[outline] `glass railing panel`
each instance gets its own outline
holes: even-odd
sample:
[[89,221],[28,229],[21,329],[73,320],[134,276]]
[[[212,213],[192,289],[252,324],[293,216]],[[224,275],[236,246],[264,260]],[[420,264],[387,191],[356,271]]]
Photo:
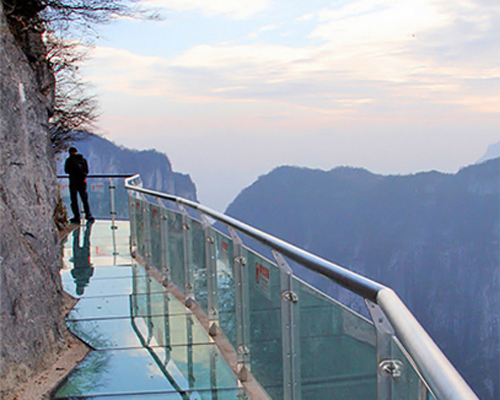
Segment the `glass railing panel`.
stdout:
[[197,319],[196,317],[191,314],[185,314],[183,315],[176,315],[168,316],[167,320],[164,316],[155,316],[151,317],[152,323],[152,334],[156,341],[156,345],[161,345],[160,341],[165,337],[168,337],[168,340],[171,346],[178,345],[206,344],[210,343],[210,339],[205,329]]
[[133,267],[133,280],[132,284],[133,288],[133,296],[135,297],[133,315],[139,315],[144,316],[148,315],[148,311],[149,283],[149,278],[145,269],[134,262]]
[[170,277],[173,283],[183,292],[185,292],[185,280],[184,257],[184,230],[182,216],[181,214],[170,210],[165,210],[167,221],[166,219],[168,234],[168,247],[169,261]]
[[[211,389],[217,391],[227,389],[232,389],[231,394],[238,394],[233,391],[238,388],[238,382],[233,372],[218,349],[211,341],[207,333],[196,317],[187,311],[172,315],[169,309],[178,309],[175,304],[182,305],[179,301],[168,293],[159,282],[151,279],[143,282],[141,273],[142,267],[137,266],[134,279],[142,279],[139,283],[134,283],[134,288],[144,289],[150,292],[133,293],[133,302],[144,297],[146,306],[131,305],[133,312],[131,321],[132,327],[143,346],[147,348],[156,363],[177,391],[207,391],[201,397],[196,396],[192,398],[211,398],[212,394]],[[141,309],[149,310],[149,314],[136,315],[134,310]],[[215,398],[223,398],[216,395]]]
[[215,241],[216,251],[217,286],[218,296],[219,325],[225,335],[235,348],[237,347],[236,336],[235,291],[233,265],[233,244],[231,239],[218,231],[213,231]]
[[[206,331],[199,321],[184,307],[181,302],[171,295],[154,279],[148,278],[145,285],[137,285],[134,287],[144,288],[146,292],[133,292],[131,309],[134,320],[134,328],[148,346],[161,347],[177,345],[200,344],[206,344],[211,342]],[[143,269],[139,265],[138,270]],[[138,273],[137,277],[141,277]]]
[[[95,178],[87,177],[87,190],[90,208],[94,218],[99,219],[111,219],[111,193],[110,186],[114,187],[113,191],[115,218],[121,220],[129,220],[128,196],[124,184],[124,178],[112,178],[111,185],[109,178]],[[69,182],[69,178],[58,178],[61,197],[68,213],[69,218],[72,218],[70,203]],[[80,211],[82,211],[81,203],[80,205]]]
[[137,210],[140,206],[140,204],[136,199],[134,196],[129,196],[129,204],[130,226],[130,235],[132,242],[132,243],[136,244],[137,242],[137,222],[136,222],[138,210]]
[[207,292],[207,273],[205,255],[205,232],[202,224],[197,220],[190,218],[190,231],[192,258],[191,257],[192,266],[191,264],[192,271],[194,294],[197,303],[205,313],[208,313]]
[[135,330],[141,335],[147,345],[153,347],[183,346],[197,344],[211,344],[209,336],[204,328],[192,314],[185,314],[183,315],[172,315],[164,316],[160,315],[150,316],[142,316],[134,317]]
[[170,345],[170,341],[168,329],[168,300],[166,299],[165,292],[154,292],[153,289],[150,294],[151,307],[150,307],[152,316],[151,319],[151,334],[155,339],[156,345],[164,347]]
[[164,245],[162,242],[162,227],[163,209],[158,206],[149,203],[149,232],[151,253],[149,257],[149,261],[150,265],[156,269],[161,272],[162,270],[162,246]]
[[362,399],[377,399],[376,338],[375,328],[369,321],[332,299],[324,295],[305,283],[297,279],[298,295],[298,303],[300,307],[300,343],[302,399],[322,399],[329,398],[332,393],[336,393],[336,397],[349,400]]
[[135,211],[134,216],[134,231],[136,242],[136,251],[140,256],[144,257],[145,253],[145,226],[144,221],[145,221],[143,208],[145,203],[144,200],[138,199],[133,199]]
[[248,271],[249,285],[249,294],[250,340],[249,346],[250,352],[251,371],[253,375],[273,399],[283,398],[283,367],[282,344],[281,309],[281,295],[280,272],[278,267],[251,250],[244,248],[243,255],[247,261],[246,267]]

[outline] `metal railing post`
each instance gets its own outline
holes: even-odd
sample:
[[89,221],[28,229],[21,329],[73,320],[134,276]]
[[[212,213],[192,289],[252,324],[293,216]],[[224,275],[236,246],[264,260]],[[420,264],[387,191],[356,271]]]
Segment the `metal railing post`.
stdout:
[[147,275],[146,282],[146,293],[145,293],[147,300],[147,314],[146,318],[148,330],[147,344],[149,345],[150,344],[153,337],[154,329],[154,325],[152,317],[151,291],[151,278]]
[[137,246],[136,227],[136,216],[135,214],[136,200],[131,196],[128,197],[129,210],[130,236],[130,250],[131,252],[135,251],[135,250]]
[[301,381],[300,348],[300,325],[299,327],[300,315],[299,299],[293,278],[293,271],[280,253],[273,251],[273,255],[280,270],[281,298],[281,319],[282,341],[283,373],[284,399],[301,400]]
[[377,370],[377,398],[382,400],[399,400],[394,398],[393,387],[394,380],[400,379],[403,373],[403,361],[398,359],[393,358],[392,349],[393,343],[393,339],[395,332],[383,311],[378,305],[368,300],[365,300],[369,312],[376,331],[376,348]]
[[151,262],[151,221],[150,208],[149,203],[143,201],[142,213],[143,211],[144,231],[144,253],[143,255],[146,261],[146,264],[149,266]]
[[186,346],[187,354],[187,367],[188,381],[189,389],[194,389],[195,387],[194,365],[193,354],[194,345],[193,344],[193,324],[194,326],[193,318],[196,318],[191,314],[186,314],[187,341],[188,346]]
[[[140,204],[139,199],[141,195],[140,193],[128,191],[128,195],[129,209],[130,231],[130,248],[132,252],[136,251],[138,246],[137,227],[137,216],[138,208],[140,208]],[[142,181],[138,178],[138,184],[140,188],[142,185]]]
[[169,222],[167,213],[165,208],[161,208],[160,224],[161,246],[160,244],[161,254],[161,271],[167,281],[164,281],[163,284],[167,283],[171,280],[170,269],[170,263],[169,240],[169,230],[168,226]]
[[190,218],[185,208],[182,204],[177,204],[182,214],[183,234],[183,251],[185,286],[186,304],[188,304],[195,299],[193,280],[193,275],[192,258],[193,258],[191,246],[191,227]]
[[171,358],[171,345],[170,322],[170,316],[169,307],[170,309],[168,294],[167,292],[163,297],[164,309],[164,341],[165,357],[164,364],[166,367]]
[[112,224],[111,225],[113,244],[113,251],[114,265],[116,265],[116,257],[118,254],[117,250],[116,233],[117,225],[116,227],[115,218],[116,214],[117,214],[115,210],[114,191],[116,187],[113,182],[113,178],[109,178],[110,200],[110,212]]
[[249,310],[250,306],[249,297],[249,285],[247,261],[243,256],[243,247],[242,240],[232,228],[228,226],[228,230],[233,241],[233,263],[234,267],[235,293],[236,332],[238,369],[238,378],[243,382],[247,381],[250,370],[250,317]]
[[212,390],[211,397],[211,399],[216,400],[218,400],[217,383],[217,367],[218,353],[215,346],[211,346],[209,351],[210,357],[210,382]]
[[210,223],[204,215],[200,213],[204,230],[205,246],[205,259],[207,282],[207,300],[209,324],[209,333],[214,336],[219,322],[218,297],[218,291],[217,272],[216,259],[215,238],[212,232],[212,228]]

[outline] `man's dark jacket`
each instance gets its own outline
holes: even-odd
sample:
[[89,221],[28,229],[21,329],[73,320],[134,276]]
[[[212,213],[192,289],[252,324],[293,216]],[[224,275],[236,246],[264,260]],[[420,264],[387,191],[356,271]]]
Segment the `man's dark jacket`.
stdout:
[[86,159],[80,154],[71,154],[67,159],[65,163],[64,171],[69,174],[70,182],[83,182],[88,174],[88,165]]

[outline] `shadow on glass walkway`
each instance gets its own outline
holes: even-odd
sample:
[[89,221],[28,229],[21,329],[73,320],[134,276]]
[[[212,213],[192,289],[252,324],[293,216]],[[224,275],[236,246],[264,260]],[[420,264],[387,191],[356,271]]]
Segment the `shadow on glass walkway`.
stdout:
[[[393,291],[244,224],[193,202],[142,188],[139,176],[126,180],[129,197],[130,223],[98,221],[94,225],[82,226],[71,234],[64,246],[64,267],[61,273],[64,289],[80,300],[68,317],[68,327],[94,349],[59,388],[54,397],[58,399],[238,399],[376,399],[383,400],[478,399]],[[368,310],[364,317],[296,277],[284,257],[330,278],[333,282],[350,290]],[[272,249],[273,262],[246,246],[251,238]],[[212,226],[211,219],[226,224],[229,234],[224,234]]]

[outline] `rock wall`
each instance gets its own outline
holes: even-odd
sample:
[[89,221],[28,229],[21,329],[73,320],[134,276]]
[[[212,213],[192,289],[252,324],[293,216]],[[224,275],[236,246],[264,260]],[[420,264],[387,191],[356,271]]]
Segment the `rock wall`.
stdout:
[[0,218],[0,398],[17,385],[53,362],[56,355],[64,346],[62,335],[64,323],[60,312],[62,291],[58,271],[61,261],[57,231],[52,218],[57,198],[55,164],[49,140],[47,122],[51,111],[54,85],[54,79],[47,64],[43,61],[43,45],[40,34],[34,30],[24,29],[21,36],[12,34],[0,1]]

